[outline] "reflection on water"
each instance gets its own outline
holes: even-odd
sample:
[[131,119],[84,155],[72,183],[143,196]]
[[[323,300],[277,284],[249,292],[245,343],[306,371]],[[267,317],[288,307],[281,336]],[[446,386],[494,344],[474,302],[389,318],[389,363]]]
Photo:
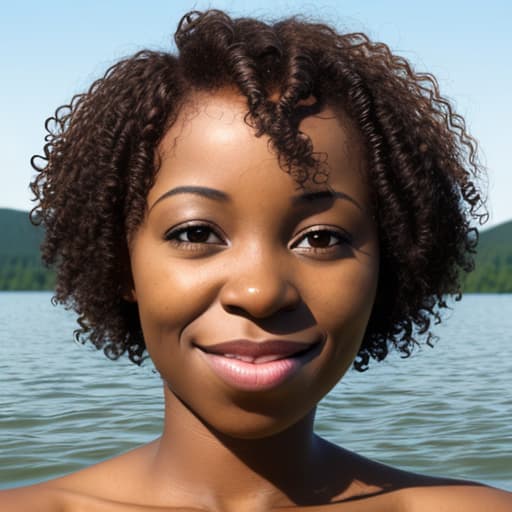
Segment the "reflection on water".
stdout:
[[[338,444],[384,462],[419,472],[472,479],[512,490],[512,295],[471,295],[457,303],[446,324],[435,329],[441,339],[434,349],[423,348],[406,361],[395,356],[361,374],[352,370],[323,401],[317,414],[317,431]],[[138,368],[126,361],[111,362],[93,349],[73,344],[74,317],[69,313],[51,306],[49,293],[0,292],[0,488],[31,483],[72,471],[122,452],[157,437],[161,430],[163,405],[160,378],[148,367]]]

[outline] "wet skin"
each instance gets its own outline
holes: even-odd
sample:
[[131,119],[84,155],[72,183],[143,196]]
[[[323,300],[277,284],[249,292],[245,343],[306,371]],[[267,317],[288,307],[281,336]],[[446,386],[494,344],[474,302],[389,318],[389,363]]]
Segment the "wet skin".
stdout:
[[[258,138],[245,122],[245,100],[230,91],[193,96],[159,145],[161,165],[148,198],[145,220],[129,242],[133,289],[124,298],[137,302],[148,351],[163,379],[166,408],[162,438],[124,455],[54,481],[0,496],[3,511],[29,510],[118,511],[194,510],[232,512],[282,510],[334,511],[449,510],[481,510],[484,502],[496,512],[509,509],[510,496],[500,491],[406,473],[375,463],[332,445],[313,434],[314,407],[348,370],[359,348],[373,306],[379,271],[379,247],[365,180],[364,151],[358,134],[344,114],[328,108],[303,120],[300,129],[311,138],[315,151],[324,154],[329,172],[328,183],[301,189],[279,166],[265,136]],[[250,367],[256,379],[233,379],[212,365],[211,347],[235,340],[244,340],[259,344],[292,341],[305,347],[305,356],[285,355],[293,361],[292,370],[269,380],[267,370]],[[246,364],[215,354],[243,372]]]

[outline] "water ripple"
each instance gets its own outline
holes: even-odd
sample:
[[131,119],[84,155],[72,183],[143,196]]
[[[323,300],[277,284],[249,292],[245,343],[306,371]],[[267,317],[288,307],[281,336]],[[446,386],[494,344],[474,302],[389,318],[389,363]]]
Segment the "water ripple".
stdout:
[[[512,490],[512,359],[510,352],[512,332],[512,295],[467,297],[457,304],[447,324],[438,327],[436,332],[441,340],[434,349],[423,348],[406,360],[395,356],[361,374],[351,370],[318,407],[316,430],[328,439],[367,456],[413,471],[477,480]],[[112,362],[96,351],[73,343],[74,318],[67,312],[50,306],[48,293],[0,293],[0,487],[28,484],[70,472],[125,451],[158,436],[161,430],[163,404],[160,378],[149,366],[138,368],[125,361]]]

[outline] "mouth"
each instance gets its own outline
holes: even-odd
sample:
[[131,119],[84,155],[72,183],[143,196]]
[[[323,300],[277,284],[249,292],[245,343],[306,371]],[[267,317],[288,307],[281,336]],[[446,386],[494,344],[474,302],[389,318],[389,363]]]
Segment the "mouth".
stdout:
[[288,380],[300,370],[303,366],[320,352],[322,343],[317,341],[311,343],[281,340],[272,340],[257,342],[246,340],[236,340],[207,346],[195,345],[214,374],[231,387],[249,391],[257,391],[268,390],[276,387]]

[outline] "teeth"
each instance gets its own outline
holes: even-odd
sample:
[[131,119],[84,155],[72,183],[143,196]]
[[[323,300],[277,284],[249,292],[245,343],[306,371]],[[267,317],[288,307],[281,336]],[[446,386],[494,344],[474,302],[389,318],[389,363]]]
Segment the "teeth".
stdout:
[[235,359],[250,363],[257,364],[261,364],[278,360],[283,357],[279,355],[269,355],[263,356],[256,358],[235,354],[225,353],[227,354],[223,354],[223,357]]
[[282,356],[276,355],[266,355],[268,356],[263,356],[255,359],[254,362],[256,364],[261,363],[265,363],[273,361],[275,361],[282,358]]
[[244,356],[236,354],[224,354],[224,357],[229,358],[231,358],[251,363],[255,362],[254,358],[249,356]]

